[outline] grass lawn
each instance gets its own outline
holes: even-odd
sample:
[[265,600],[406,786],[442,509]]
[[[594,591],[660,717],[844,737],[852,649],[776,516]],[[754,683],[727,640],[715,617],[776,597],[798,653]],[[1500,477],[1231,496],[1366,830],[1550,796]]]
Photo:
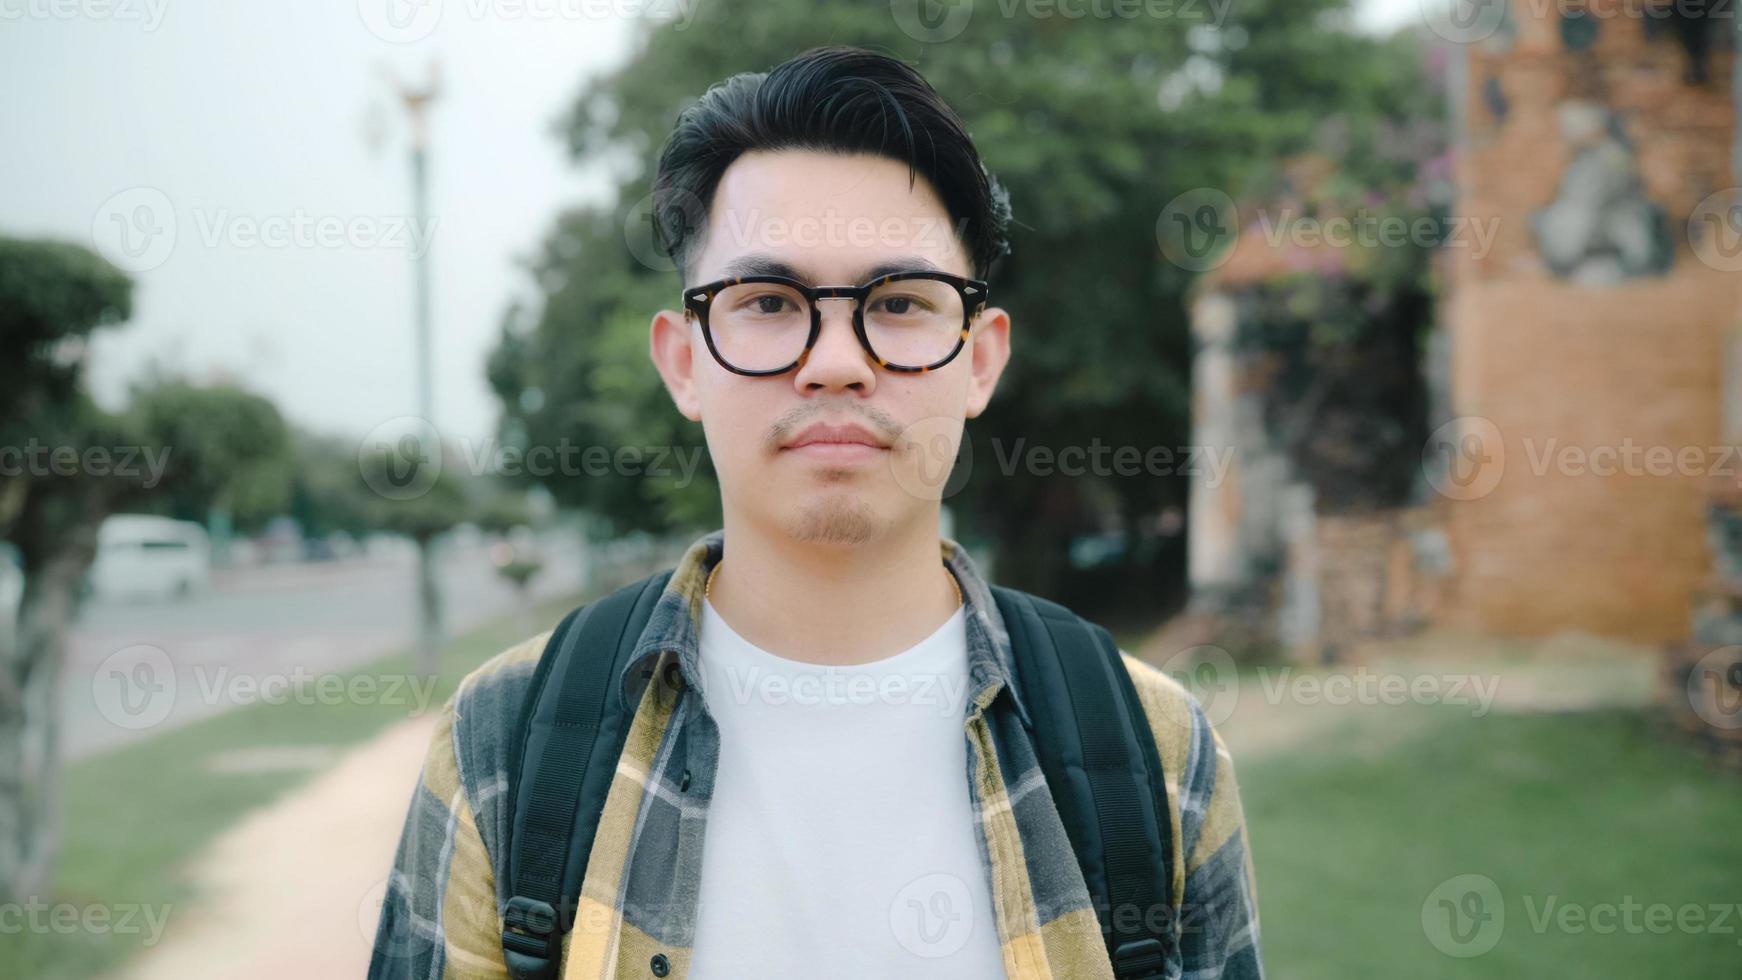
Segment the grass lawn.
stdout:
[[[1353,712],[1327,733],[1294,748],[1236,759],[1254,853],[1267,970],[1276,978],[1659,977],[1730,978],[1742,976],[1742,778],[1717,770],[1669,737],[1644,709],[1614,708],[1558,713],[1496,713],[1477,718],[1454,707],[1413,707],[1401,738],[1392,712]],[[1482,875],[1493,883],[1481,905],[1470,897],[1475,879],[1440,887],[1459,875]],[[1490,918],[1482,931],[1469,916],[1452,925],[1451,911]]]
[[[409,715],[416,704],[294,703],[250,705],[77,763],[66,773],[64,852],[55,902],[118,909],[127,905],[179,907],[195,897],[179,872],[182,864],[248,811],[265,804],[307,781],[314,770],[218,774],[208,767],[215,754],[252,748],[346,746],[361,742]],[[119,936],[113,931],[0,933],[0,979],[89,980],[138,951],[149,938],[143,932]],[[507,616],[458,637],[442,652],[440,677],[429,710],[439,709],[466,671],[530,634],[528,629]],[[348,673],[383,678],[410,675],[410,658],[402,653]],[[528,621],[551,625],[577,601],[571,598],[536,606]],[[134,919],[143,931],[144,917]]]

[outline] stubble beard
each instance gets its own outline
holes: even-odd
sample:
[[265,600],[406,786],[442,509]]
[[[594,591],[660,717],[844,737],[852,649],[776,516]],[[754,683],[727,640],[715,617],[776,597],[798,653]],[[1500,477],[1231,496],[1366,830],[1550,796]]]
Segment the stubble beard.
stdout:
[[795,540],[822,544],[857,545],[870,541],[883,530],[884,522],[855,489],[844,488],[828,491],[781,516],[787,532]]

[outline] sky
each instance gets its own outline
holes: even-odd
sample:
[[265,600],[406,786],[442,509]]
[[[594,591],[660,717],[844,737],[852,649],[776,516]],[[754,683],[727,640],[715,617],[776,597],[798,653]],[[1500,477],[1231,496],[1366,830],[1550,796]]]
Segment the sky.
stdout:
[[[92,246],[136,277],[134,316],[125,326],[101,331],[91,349],[89,380],[100,403],[121,408],[129,385],[154,365],[204,381],[226,376],[270,397],[297,426],[354,437],[417,412],[412,318],[415,256],[426,253],[433,285],[434,422],[448,436],[482,441],[495,430],[497,408],[482,373],[510,300],[535,295],[519,262],[533,252],[560,210],[607,196],[612,181],[602,165],[567,161],[555,127],[586,79],[619,66],[631,53],[637,17],[647,13],[683,16],[677,0],[321,0],[186,3],[181,0],[0,0],[0,168],[0,235],[62,238]],[[396,86],[422,85],[438,62],[442,91],[429,112],[431,217],[420,225],[412,208],[408,126]],[[1365,0],[1362,24],[1390,28],[1420,15],[1416,0]]]

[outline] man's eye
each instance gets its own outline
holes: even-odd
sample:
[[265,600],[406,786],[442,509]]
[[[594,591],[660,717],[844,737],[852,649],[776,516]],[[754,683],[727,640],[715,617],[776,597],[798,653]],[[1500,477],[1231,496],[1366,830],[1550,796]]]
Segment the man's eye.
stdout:
[[876,304],[877,311],[895,316],[903,316],[927,312],[929,308],[923,301],[916,297],[906,296],[893,296],[879,299]]
[[791,304],[787,297],[779,294],[765,294],[758,296],[752,297],[743,305],[747,310],[753,313],[764,315],[777,315],[787,311]]

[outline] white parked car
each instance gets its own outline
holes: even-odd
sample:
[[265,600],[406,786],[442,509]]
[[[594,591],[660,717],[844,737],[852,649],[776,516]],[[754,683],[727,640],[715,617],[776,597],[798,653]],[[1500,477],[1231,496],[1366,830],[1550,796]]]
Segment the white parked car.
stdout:
[[204,588],[209,584],[210,546],[206,530],[196,523],[148,515],[114,515],[99,528],[97,554],[89,575],[93,594],[102,598],[155,598],[185,596]]

